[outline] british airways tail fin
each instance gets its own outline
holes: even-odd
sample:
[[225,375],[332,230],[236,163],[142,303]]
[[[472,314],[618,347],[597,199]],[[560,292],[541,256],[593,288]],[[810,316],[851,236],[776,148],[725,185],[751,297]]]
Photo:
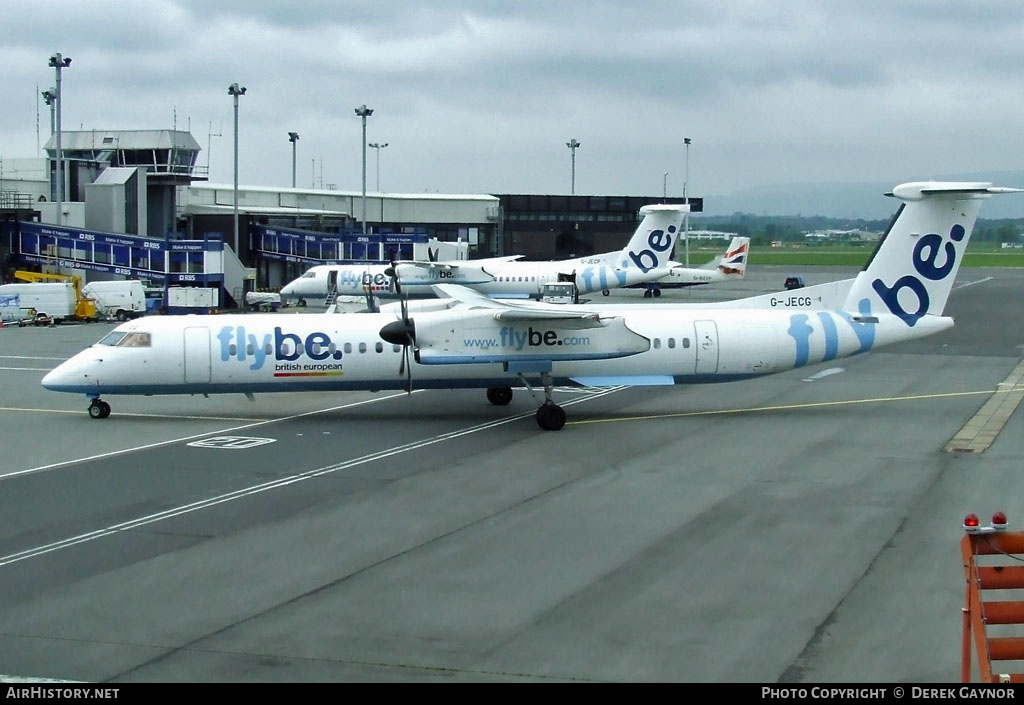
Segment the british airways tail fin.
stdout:
[[897,186],[889,195],[902,201],[888,228],[865,267],[856,277],[842,309],[861,317],[891,312],[911,328],[925,315],[942,315],[956,275],[962,260],[982,202],[993,194],[1018,192],[1023,189],[993,187],[991,183],[971,182],[913,182]]
[[672,252],[677,242],[685,214],[690,212],[690,204],[653,204],[644,206],[640,210],[642,220],[624,249],[617,253],[608,253],[605,264],[619,270],[638,268],[644,273],[670,265]]
[[744,277],[749,255],[750,237],[733,237],[725,253],[717,265],[717,271],[724,275],[732,277],[740,278]]

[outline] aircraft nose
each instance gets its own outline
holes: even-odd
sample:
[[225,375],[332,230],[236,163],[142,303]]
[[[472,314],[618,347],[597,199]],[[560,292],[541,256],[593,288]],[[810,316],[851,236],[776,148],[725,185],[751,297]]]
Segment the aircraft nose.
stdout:
[[44,388],[55,391],[59,391],[68,385],[70,381],[70,371],[68,363],[64,362],[48,372],[43,378],[41,383]]
[[96,386],[97,382],[94,375],[89,374],[83,367],[78,358],[71,358],[50,371],[42,378],[41,385],[45,388],[52,391],[77,392]]

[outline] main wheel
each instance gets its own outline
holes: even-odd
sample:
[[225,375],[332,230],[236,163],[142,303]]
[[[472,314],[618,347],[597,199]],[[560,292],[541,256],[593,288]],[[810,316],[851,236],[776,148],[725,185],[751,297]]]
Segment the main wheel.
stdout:
[[563,408],[552,402],[546,402],[538,408],[536,415],[536,420],[541,429],[551,431],[557,431],[563,428],[566,421],[566,415]]
[[610,294],[610,290],[606,289],[602,290],[602,295],[605,296],[609,296]]
[[656,297],[660,297],[661,295],[661,290],[659,289],[654,289],[653,292],[653,296]]
[[511,402],[513,394],[512,389],[507,387],[502,388],[487,388],[487,399],[494,405],[502,406],[507,405]]

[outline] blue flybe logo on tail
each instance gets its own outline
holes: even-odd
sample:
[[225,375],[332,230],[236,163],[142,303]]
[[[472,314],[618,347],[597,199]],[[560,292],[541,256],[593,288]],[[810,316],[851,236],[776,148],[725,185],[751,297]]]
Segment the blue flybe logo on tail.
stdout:
[[[248,363],[251,370],[261,370],[269,358],[275,362],[277,370],[297,370],[322,371],[341,368],[342,350],[338,348],[326,332],[312,332],[302,336],[298,334],[285,332],[281,327],[275,327],[273,334],[267,333],[260,338],[255,334],[247,333],[244,326],[227,326],[221,328],[216,336],[220,343],[220,359],[225,362],[232,360]],[[302,357],[315,363],[301,362]]]
[[[907,274],[897,279],[890,288],[879,279],[872,280],[872,287],[892,313],[903,320],[907,325],[913,327],[919,319],[926,314],[930,306],[930,299],[926,283],[913,274]],[[921,237],[915,245],[912,257],[913,268],[919,276],[931,281],[939,281],[946,278],[956,269],[957,259],[957,252],[953,242],[946,241],[938,234],[931,233]],[[900,301],[901,290],[905,289],[912,293],[917,299],[917,310],[912,312],[907,310]],[[957,224],[950,229],[949,239],[959,243],[965,238],[966,232],[963,226]]]
[[648,247],[637,252],[630,250],[627,255],[639,269],[645,274],[662,264],[659,254],[663,254],[670,250],[673,242],[673,237],[677,230],[676,226],[669,225],[667,232],[659,229],[653,230],[648,237]]

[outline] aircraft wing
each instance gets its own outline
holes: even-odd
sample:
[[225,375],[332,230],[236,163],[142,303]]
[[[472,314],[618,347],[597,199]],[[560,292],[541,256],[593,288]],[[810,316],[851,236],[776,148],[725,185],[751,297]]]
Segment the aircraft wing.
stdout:
[[428,269],[456,270],[460,268],[466,268],[481,269],[487,265],[499,263],[503,263],[522,259],[523,255],[502,256],[501,257],[469,260],[432,261],[412,260],[399,260],[396,264]]
[[452,299],[472,309],[488,309],[493,311],[492,315],[495,320],[508,322],[557,321],[561,327],[578,329],[605,326],[600,315],[596,312],[567,309],[560,305],[531,302],[512,302],[502,299],[494,299],[467,287],[450,284],[437,284],[432,287],[438,297]]

